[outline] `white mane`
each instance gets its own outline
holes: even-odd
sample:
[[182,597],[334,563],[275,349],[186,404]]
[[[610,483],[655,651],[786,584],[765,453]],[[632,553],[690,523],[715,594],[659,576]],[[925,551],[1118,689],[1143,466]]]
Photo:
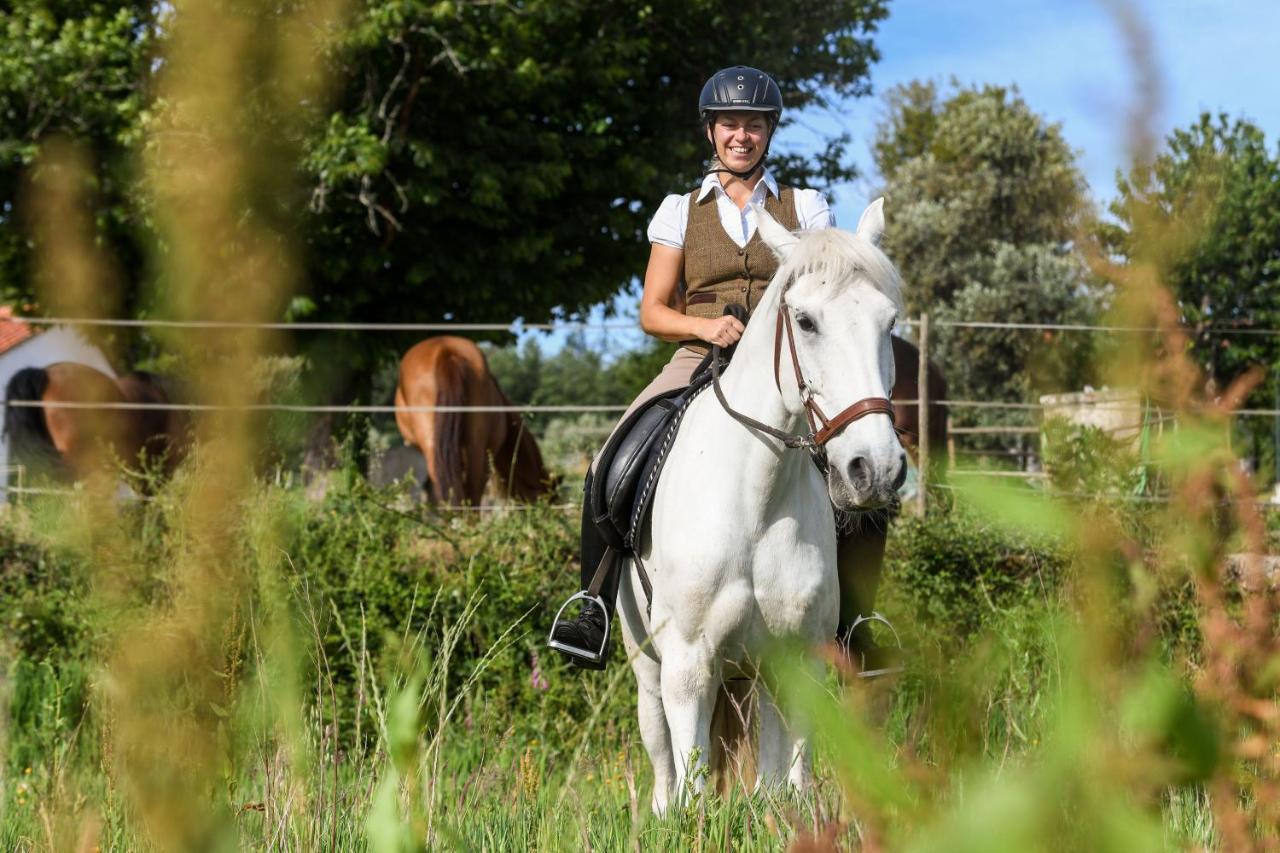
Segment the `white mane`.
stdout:
[[780,264],[776,280],[791,283],[803,275],[814,274],[825,284],[839,286],[849,282],[865,281],[889,298],[899,310],[903,310],[900,277],[894,265],[880,249],[868,240],[848,231],[833,228],[798,233],[799,240],[785,262]]

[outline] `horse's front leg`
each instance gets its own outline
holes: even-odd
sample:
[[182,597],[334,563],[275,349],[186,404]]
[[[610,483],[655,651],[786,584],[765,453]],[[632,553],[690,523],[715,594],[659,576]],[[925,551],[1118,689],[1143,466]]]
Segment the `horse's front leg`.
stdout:
[[812,783],[812,753],[807,735],[793,735],[792,740],[791,764],[788,779],[792,787],[800,791],[805,791],[809,789]]
[[792,752],[792,739],[771,694],[761,682],[758,701],[758,765],[757,788],[779,787],[788,777]]
[[768,689],[762,687],[759,702],[759,776],[757,786],[780,786],[784,780],[797,790],[806,790],[812,782],[812,759],[808,736],[787,724]]
[[706,770],[710,755],[710,728],[716,688],[719,682],[709,655],[695,644],[680,642],[664,650],[661,672],[662,704],[667,720],[674,762],[676,803],[684,803],[692,793],[699,793],[704,789],[707,775]]

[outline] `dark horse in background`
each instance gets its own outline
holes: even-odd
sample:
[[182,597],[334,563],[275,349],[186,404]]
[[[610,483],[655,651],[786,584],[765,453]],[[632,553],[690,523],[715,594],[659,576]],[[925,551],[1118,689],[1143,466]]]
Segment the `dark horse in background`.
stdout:
[[[891,338],[895,369],[895,381],[892,393],[895,420],[901,444],[918,466],[920,413],[918,405],[913,403],[898,403],[899,400],[919,400],[918,382],[920,359],[919,349],[912,343],[895,335]],[[940,369],[931,360],[928,366],[928,403],[930,456],[935,461],[943,458],[947,448],[948,431],[946,406],[939,402],[946,399],[947,385]]]
[[453,412],[409,411],[413,407],[454,406],[509,407],[513,405],[490,372],[483,352],[471,340],[450,336],[430,337],[411,348],[401,360],[395,400],[397,425],[404,441],[422,451],[428,474],[424,487],[430,500],[438,503],[480,505],[492,468],[502,494],[528,503],[555,492],[556,482],[545,466],[537,444],[517,411]]
[[[28,468],[64,482],[83,479],[101,460],[104,448],[132,469],[143,459],[160,466],[160,473],[170,475],[185,456],[189,446],[189,419],[184,411],[5,406],[4,430],[10,444],[11,460]],[[58,362],[43,368],[25,368],[15,373],[6,387],[6,402],[25,401],[116,404],[121,403],[169,404],[173,398],[163,379],[147,372],[132,372],[115,379],[87,365],[71,362]]]

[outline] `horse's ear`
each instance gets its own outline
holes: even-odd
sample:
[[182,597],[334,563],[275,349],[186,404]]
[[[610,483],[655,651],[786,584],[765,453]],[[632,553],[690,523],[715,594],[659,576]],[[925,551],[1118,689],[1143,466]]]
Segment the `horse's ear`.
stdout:
[[885,230],[885,220],[883,211],[884,197],[878,197],[863,212],[858,223],[856,234],[861,237],[878,246]]
[[756,215],[759,231],[764,241],[781,261],[785,261],[798,241],[796,236],[772,217],[761,204],[753,205]]

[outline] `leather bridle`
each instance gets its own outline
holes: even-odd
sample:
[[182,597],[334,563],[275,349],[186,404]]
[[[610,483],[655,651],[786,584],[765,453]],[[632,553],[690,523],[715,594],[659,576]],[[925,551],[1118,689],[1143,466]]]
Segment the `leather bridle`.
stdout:
[[775,384],[781,394],[780,363],[783,337],[786,338],[800,396],[811,431],[806,435],[791,434],[758,421],[733,409],[726,400],[720,387],[720,347],[713,344],[712,367],[714,389],[720,403],[727,413],[746,426],[774,437],[790,448],[805,448],[818,455],[826,443],[850,424],[868,415],[879,413],[887,415],[893,424],[895,416],[891,401],[884,397],[870,397],[861,399],[847,407],[832,418],[827,417],[815,399],[800,369],[795,344],[795,340],[784,292],[780,298],[777,317],[774,348],[774,364]]

